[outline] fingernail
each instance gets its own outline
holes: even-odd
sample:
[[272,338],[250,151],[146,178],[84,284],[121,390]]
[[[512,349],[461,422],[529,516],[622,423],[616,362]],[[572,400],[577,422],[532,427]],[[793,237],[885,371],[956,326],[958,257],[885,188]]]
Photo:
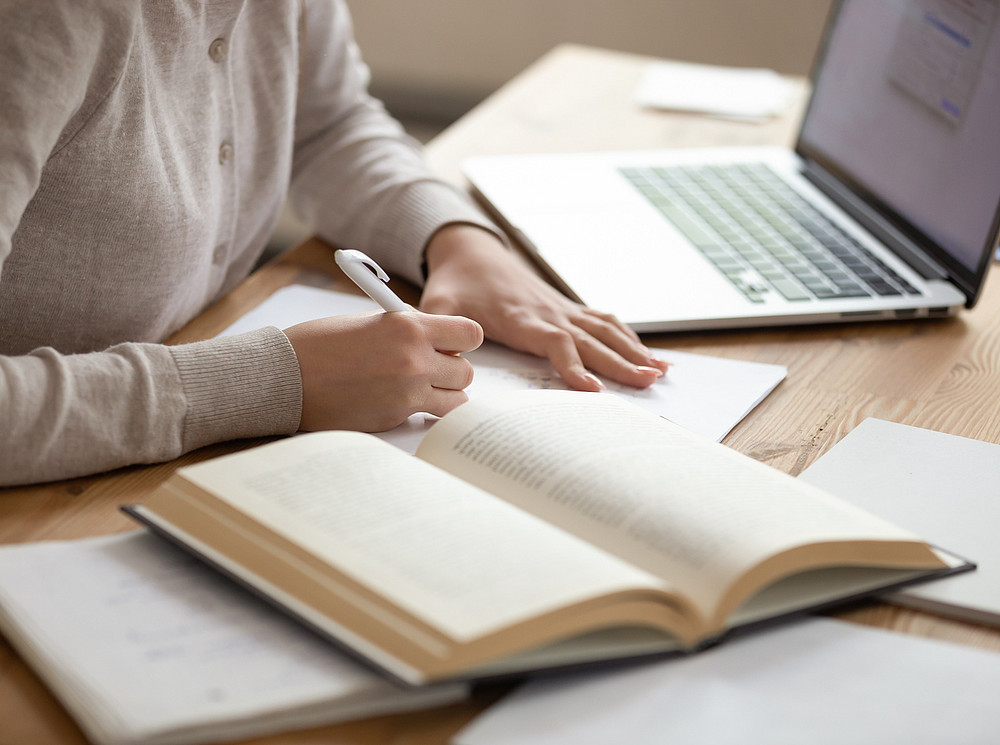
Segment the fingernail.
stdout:
[[598,390],[604,390],[605,386],[603,382],[598,378],[594,375],[590,373],[585,373],[583,377],[597,387]]
[[659,368],[650,366],[637,366],[636,369],[639,372],[644,374],[651,372],[655,373],[657,377],[662,377],[665,375],[665,371]]

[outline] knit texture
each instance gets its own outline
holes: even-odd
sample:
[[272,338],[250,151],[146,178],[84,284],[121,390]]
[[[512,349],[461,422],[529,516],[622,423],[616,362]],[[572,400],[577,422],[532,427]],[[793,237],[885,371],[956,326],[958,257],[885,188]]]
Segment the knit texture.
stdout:
[[330,243],[365,250],[394,274],[421,283],[422,251],[432,233],[447,223],[466,222],[492,228],[466,196],[428,173],[417,145],[367,92],[369,74],[356,48],[346,5],[336,0],[212,0],[48,0],[43,3],[3,3],[0,11],[0,263],[0,485],[65,478],[133,463],[167,460],[212,441],[294,431],[300,416],[301,391],[294,351],[278,329],[169,349],[159,343],[244,279],[261,254],[288,196]]

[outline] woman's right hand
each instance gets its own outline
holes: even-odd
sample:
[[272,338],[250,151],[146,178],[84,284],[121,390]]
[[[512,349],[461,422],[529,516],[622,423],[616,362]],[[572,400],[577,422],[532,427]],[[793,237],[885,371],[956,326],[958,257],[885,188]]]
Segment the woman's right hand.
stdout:
[[477,322],[462,317],[425,314],[418,310],[329,317],[302,323],[284,330],[298,358],[303,394],[300,430],[344,429],[374,432],[393,428],[417,411],[442,415],[469,399],[463,389],[472,382],[473,370],[469,362],[457,355],[478,348],[483,340],[483,331]]

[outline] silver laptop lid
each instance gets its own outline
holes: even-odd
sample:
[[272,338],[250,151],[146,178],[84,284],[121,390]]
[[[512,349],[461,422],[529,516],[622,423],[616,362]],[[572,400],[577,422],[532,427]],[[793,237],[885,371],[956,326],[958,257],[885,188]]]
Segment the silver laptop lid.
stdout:
[[850,213],[888,242],[915,245],[928,254],[965,294],[969,308],[977,299],[1000,228],[1000,0],[838,0],[813,75],[814,92],[795,148],[812,175]]

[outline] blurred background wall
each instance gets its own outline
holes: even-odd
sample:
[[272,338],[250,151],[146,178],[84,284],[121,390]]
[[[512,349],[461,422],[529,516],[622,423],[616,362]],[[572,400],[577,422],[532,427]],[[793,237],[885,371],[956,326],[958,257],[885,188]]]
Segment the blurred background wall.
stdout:
[[373,73],[373,90],[400,116],[419,116],[447,120],[458,116],[557,44],[572,42],[689,61],[729,65],[769,67],[787,74],[807,74],[832,0],[348,0],[362,52]]

